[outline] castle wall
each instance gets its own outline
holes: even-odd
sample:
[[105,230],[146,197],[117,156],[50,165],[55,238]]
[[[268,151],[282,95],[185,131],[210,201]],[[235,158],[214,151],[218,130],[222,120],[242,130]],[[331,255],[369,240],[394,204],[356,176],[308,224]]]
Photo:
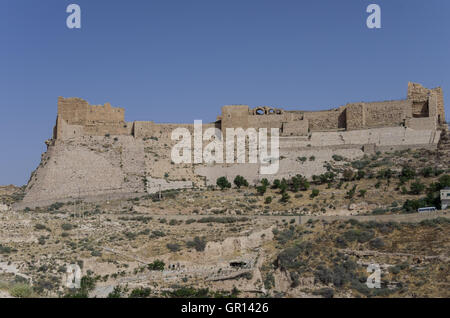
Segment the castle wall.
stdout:
[[407,100],[402,100],[398,101],[388,101],[384,102],[364,103],[365,107],[365,127],[368,128],[388,126],[399,126],[403,124],[406,118],[410,117],[410,113],[411,112],[407,111],[411,109],[411,102]]
[[96,123],[88,124],[83,127],[85,135],[100,136],[109,135],[131,135],[132,129],[132,123],[127,123]]
[[[222,107],[222,113],[217,122],[212,127],[220,128],[224,134],[227,128],[279,128],[282,136],[303,136],[312,132],[354,130],[384,127],[394,127],[405,126],[413,129],[422,130],[436,129],[442,126],[445,120],[442,88],[428,89],[419,84],[409,83],[407,96],[406,100],[348,104],[335,109],[314,112],[292,111],[286,111],[265,106],[251,109],[246,105],[235,105]],[[55,139],[75,138],[81,135],[91,136],[114,135],[132,135],[136,138],[146,138],[170,134],[172,130],[178,127],[184,127],[193,132],[193,124],[158,124],[149,121],[145,122],[139,121],[132,123],[124,122],[124,108],[116,108],[107,103],[103,106],[93,106],[79,98],[60,98],[58,100],[58,118],[54,133]]]
[[435,118],[431,118],[425,117],[427,118],[411,118],[407,119],[406,124],[406,126],[416,130],[433,130],[437,129],[436,121]]
[[81,125],[85,123],[87,119],[87,112],[89,105],[86,101],[80,98],[68,98],[58,97],[58,117],[65,120],[68,124],[75,125]]
[[272,114],[270,115],[250,115],[248,118],[248,127],[257,128],[276,128],[281,129],[282,125],[283,122],[287,121],[286,116],[284,115],[280,115]]
[[437,97],[437,108],[438,124],[440,125],[444,125],[445,123],[445,118],[444,101],[443,92],[441,87],[440,87],[433,89]]
[[326,111],[310,112],[304,112],[304,119],[309,120],[309,127],[310,131],[319,131],[332,130],[345,129],[346,127],[345,108],[341,107],[340,108]]
[[124,109],[112,107],[108,102],[103,106],[93,106],[83,99],[77,98],[68,98],[58,97],[58,116],[54,135],[55,139],[63,139],[74,138],[83,135],[97,136],[106,135],[131,135],[132,126],[124,121]]
[[305,119],[306,120],[299,120],[291,122],[284,122],[282,125],[282,131],[281,135],[284,136],[303,136],[308,134],[309,130],[309,120]]
[[[194,132],[194,124],[165,124],[155,123],[151,121],[137,121],[133,123],[132,135],[133,134],[135,138],[161,138],[170,139],[173,131],[178,128],[183,128],[188,129],[192,136]],[[215,123],[207,123],[202,125],[203,132],[209,128],[218,128]]]
[[80,125],[70,125],[64,120],[58,116],[54,134],[55,134],[54,138],[60,140],[65,140],[73,138],[77,138],[80,137],[84,135],[84,126]]
[[445,122],[445,116],[444,105],[443,92],[441,87],[436,88],[432,89],[428,89],[419,84],[415,83],[408,83],[408,99],[413,102],[413,117],[423,117],[427,116],[435,118],[436,124],[443,128]]
[[361,129],[365,127],[366,125],[366,105],[363,103],[360,103],[356,104],[350,104],[346,106],[346,129],[348,130]]
[[87,118],[86,118],[88,122],[98,122],[111,123],[124,122],[124,108],[115,108],[111,107],[110,103],[107,103],[103,106],[89,106],[87,113]]
[[235,105],[229,106],[222,106],[221,128],[223,132],[226,131],[226,128],[240,127],[246,130],[249,126],[249,122],[248,118],[249,116],[249,107],[246,105]]

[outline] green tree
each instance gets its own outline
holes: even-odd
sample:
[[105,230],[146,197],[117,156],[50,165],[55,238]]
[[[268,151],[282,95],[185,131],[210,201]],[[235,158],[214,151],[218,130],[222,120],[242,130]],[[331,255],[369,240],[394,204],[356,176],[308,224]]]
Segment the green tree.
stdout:
[[304,191],[308,190],[308,189],[310,185],[306,178],[299,174],[295,176],[290,180],[290,184],[293,191],[296,192],[299,190]]
[[356,187],[358,186],[354,185],[351,190],[347,191],[347,198],[352,199],[355,194],[356,190]]
[[389,179],[393,176],[393,172],[392,170],[388,168],[389,169],[383,169],[379,171],[378,172],[377,178],[382,179]]
[[285,193],[288,187],[287,181],[283,178],[280,184],[279,188],[281,192],[281,193]]
[[217,186],[219,186],[221,190],[224,190],[226,188],[231,188],[231,184],[227,179],[225,176],[221,176],[223,177],[218,178],[216,182]]
[[410,190],[412,194],[418,195],[422,193],[425,190],[426,186],[418,180],[414,181],[416,182],[411,183],[411,188]]
[[126,292],[127,294],[128,289],[127,287],[123,287],[123,288],[119,285],[118,285],[114,287],[113,291],[108,294],[107,297],[108,298],[121,298]]
[[93,277],[89,276],[83,276],[81,279],[80,283],[80,287],[82,291],[89,292],[95,289],[96,283],[95,279]]
[[312,191],[310,197],[313,198],[318,196],[320,192],[318,189],[312,189]]
[[264,185],[260,185],[262,186],[257,186],[256,189],[259,195],[262,195],[260,196],[264,195],[267,189],[268,188]]
[[416,175],[415,169],[412,169],[414,168],[408,166],[404,166],[402,169],[401,174],[402,177],[407,180],[413,179]]
[[439,182],[441,189],[446,187],[450,187],[450,175],[444,175],[439,178]]
[[149,297],[151,293],[151,289],[150,288],[146,288],[140,287],[141,288],[136,288],[132,290],[129,296],[129,298],[144,298]]
[[275,179],[273,182],[272,188],[275,189],[279,188],[279,187],[281,183],[279,179]]
[[429,167],[426,167],[421,170],[420,174],[426,178],[428,178],[434,175],[434,171],[433,168]]
[[238,187],[236,188],[241,188],[241,186],[245,186],[246,187],[248,186],[248,182],[243,176],[237,175],[234,180],[234,184]]
[[282,192],[282,196],[280,200],[281,202],[285,203],[289,201],[290,197],[288,193],[286,192]]
[[361,170],[358,170],[356,178],[359,180],[363,179],[365,176],[365,171]]
[[267,187],[271,184],[270,183],[267,178],[263,178],[261,181],[261,184]]

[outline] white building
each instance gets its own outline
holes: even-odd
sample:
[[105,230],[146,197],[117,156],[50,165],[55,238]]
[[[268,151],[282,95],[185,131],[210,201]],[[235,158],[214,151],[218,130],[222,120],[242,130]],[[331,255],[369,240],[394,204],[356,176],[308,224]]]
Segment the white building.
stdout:
[[444,210],[450,207],[450,187],[443,188],[440,192],[441,205],[441,209]]

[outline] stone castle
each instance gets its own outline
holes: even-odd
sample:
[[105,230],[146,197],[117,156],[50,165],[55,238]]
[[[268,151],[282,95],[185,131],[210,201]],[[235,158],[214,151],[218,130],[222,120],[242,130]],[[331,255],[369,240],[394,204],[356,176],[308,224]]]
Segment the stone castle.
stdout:
[[[57,201],[70,201],[79,198],[96,200],[111,195],[134,196],[163,190],[215,184],[217,177],[226,176],[230,179],[239,174],[256,184],[261,177],[258,164],[192,164],[174,165],[169,156],[174,142],[170,137],[174,128],[183,127],[193,131],[194,124],[161,124],[150,121],[125,122],[125,109],[113,107],[108,103],[102,106],[93,106],[83,99],[59,97],[57,117],[52,139],[47,142],[48,150],[42,156],[41,164],[33,173],[27,186],[26,195],[22,204],[29,206],[45,205]],[[222,113],[214,123],[203,124],[203,128],[220,128],[223,132],[227,128],[278,128],[280,132],[280,172],[268,179],[280,178],[300,174],[310,177],[324,172],[324,163],[331,160],[335,153],[351,159],[360,157],[367,153],[414,148],[436,149],[442,129],[446,129],[442,88],[428,89],[419,84],[409,82],[406,100],[352,103],[326,111],[291,111],[269,107],[257,107],[253,109],[246,105],[222,106]],[[317,160],[300,164],[296,159],[303,156],[314,156]]]
[[[213,125],[223,131],[227,128],[279,128],[281,136],[305,136],[313,132],[349,131],[385,127],[405,127],[417,130],[431,129],[435,130],[444,125],[445,118],[442,88],[427,89],[419,84],[409,83],[407,99],[391,101],[347,104],[338,108],[325,111],[289,111],[265,106],[251,109],[246,105],[223,106],[222,114]],[[156,132],[165,126],[172,129],[173,125],[159,124],[149,121],[125,122],[125,112],[123,108],[116,108],[107,103],[103,106],[91,106],[86,101],[79,98],[60,98],[58,100],[58,112],[54,135],[54,140],[65,140],[82,136],[129,135],[139,138],[154,136]]]

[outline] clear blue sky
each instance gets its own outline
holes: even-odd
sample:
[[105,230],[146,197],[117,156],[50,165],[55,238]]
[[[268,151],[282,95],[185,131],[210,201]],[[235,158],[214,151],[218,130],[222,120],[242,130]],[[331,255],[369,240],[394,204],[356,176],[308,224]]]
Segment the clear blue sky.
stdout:
[[[92,104],[108,103],[126,108],[126,120],[153,120],[157,122],[193,122],[194,118],[213,122],[224,104],[270,105],[289,109],[320,110],[342,105],[348,102],[406,98],[407,81],[419,82],[428,87],[443,86],[448,120],[450,115],[450,0],[374,0],[370,1],[358,0],[178,0],[143,1],[133,0],[43,0],[39,1],[0,0],[0,150],[0,184],[25,184],[40,160],[40,154],[45,151],[44,141],[50,138],[55,121],[58,96],[84,98]],[[371,30],[366,27],[366,6],[375,2],[382,7],[382,30]],[[80,4],[82,11],[82,30],[71,30],[66,27],[66,6],[71,3]]]

